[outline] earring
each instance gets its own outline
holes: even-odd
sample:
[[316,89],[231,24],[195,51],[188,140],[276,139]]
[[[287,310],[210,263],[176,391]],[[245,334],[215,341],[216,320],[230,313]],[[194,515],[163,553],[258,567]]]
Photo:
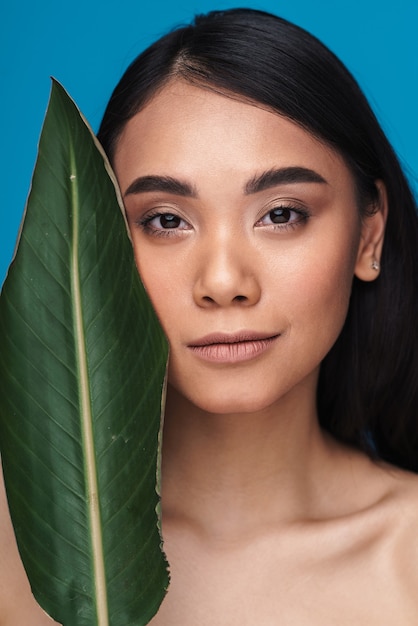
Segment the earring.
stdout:
[[379,262],[375,259],[374,259],[371,264],[371,269],[376,270],[374,271],[379,271],[380,267],[380,266]]

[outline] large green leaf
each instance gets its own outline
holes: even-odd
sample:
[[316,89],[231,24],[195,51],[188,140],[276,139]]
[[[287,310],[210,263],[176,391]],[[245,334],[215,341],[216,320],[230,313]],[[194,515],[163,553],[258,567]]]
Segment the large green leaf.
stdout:
[[126,228],[108,166],[77,109],[59,84],[54,84],[40,142],[39,152],[18,249],[4,286],[0,304],[0,444],[8,497],[20,553],[38,603],[55,619],[67,626],[139,626],[148,623],[158,608],[168,583],[166,563],[160,549],[161,540],[157,525],[156,469],[161,407],[167,352],[166,342],[138,277]]

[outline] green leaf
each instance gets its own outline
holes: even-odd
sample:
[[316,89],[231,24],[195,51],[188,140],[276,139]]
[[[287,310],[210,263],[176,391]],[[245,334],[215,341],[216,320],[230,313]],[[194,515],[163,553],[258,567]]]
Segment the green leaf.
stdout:
[[160,549],[161,540],[157,524],[156,476],[161,409],[167,354],[166,341],[137,274],[130,242],[109,167],[82,117],[61,86],[54,82],[40,142],[39,153],[17,252],[4,286],[0,306],[0,445],[10,509],[20,552],[35,596],[42,607],[56,620],[67,626],[140,626],[148,623],[159,607],[168,584],[167,565]]

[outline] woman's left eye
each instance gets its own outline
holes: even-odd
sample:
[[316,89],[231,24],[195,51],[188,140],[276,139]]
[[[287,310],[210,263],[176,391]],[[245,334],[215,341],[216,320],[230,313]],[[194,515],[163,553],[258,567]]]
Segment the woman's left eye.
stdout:
[[190,225],[178,215],[174,213],[164,212],[160,212],[151,214],[140,220],[139,224],[147,234],[168,236],[177,232],[181,232],[190,229]]
[[257,221],[256,226],[273,226],[277,228],[283,228],[294,227],[307,221],[309,215],[307,211],[299,208],[295,208],[288,206],[278,206],[267,212],[261,219]]

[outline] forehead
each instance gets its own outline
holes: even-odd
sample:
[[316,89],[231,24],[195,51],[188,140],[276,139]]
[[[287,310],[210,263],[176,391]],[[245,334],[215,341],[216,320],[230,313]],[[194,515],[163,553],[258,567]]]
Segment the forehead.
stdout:
[[285,117],[255,104],[217,93],[210,89],[194,86],[180,80],[171,82],[158,92],[141,111],[128,121],[117,143],[115,154],[115,169],[119,180],[140,175],[160,173],[193,178],[204,172],[222,172],[227,175],[252,176],[256,170],[263,170],[276,167],[299,166],[315,169],[327,179],[352,179],[343,159],[337,152],[310,133]]

